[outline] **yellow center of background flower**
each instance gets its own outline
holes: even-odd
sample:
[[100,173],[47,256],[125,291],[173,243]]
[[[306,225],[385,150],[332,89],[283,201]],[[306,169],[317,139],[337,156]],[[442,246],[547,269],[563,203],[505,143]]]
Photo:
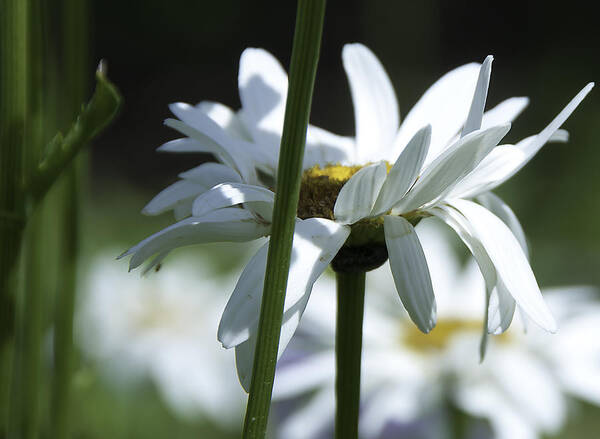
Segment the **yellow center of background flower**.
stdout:
[[[416,351],[423,352],[440,351],[448,347],[451,340],[455,337],[465,334],[481,334],[483,322],[477,320],[450,318],[440,319],[430,333],[426,334],[422,333],[412,322],[408,322],[402,327],[401,341],[403,345]],[[510,341],[511,336],[505,332],[497,336],[493,336],[495,341],[506,342]]]

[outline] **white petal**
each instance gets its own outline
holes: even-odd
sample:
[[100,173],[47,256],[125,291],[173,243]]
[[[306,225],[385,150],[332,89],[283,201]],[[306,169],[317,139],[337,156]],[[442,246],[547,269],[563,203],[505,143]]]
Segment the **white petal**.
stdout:
[[203,185],[208,189],[220,183],[241,183],[242,180],[239,174],[231,168],[225,165],[218,163],[208,162],[210,163],[204,163],[187,171],[180,173],[178,177]]
[[342,52],[343,63],[349,83],[354,107],[356,136],[357,160],[363,162],[376,158],[372,153],[378,149],[385,149],[391,146],[397,131],[399,123],[398,106],[393,87],[383,67],[377,58],[368,48],[361,44],[355,43],[345,45]]
[[482,206],[467,200],[453,200],[452,205],[457,208],[469,223],[477,237],[484,247],[495,268],[498,275],[519,306],[541,327],[551,332],[556,332],[556,323],[542,296],[533,273],[519,243],[510,230],[501,220]]
[[144,276],[148,274],[151,270],[158,266],[159,266],[169,253],[169,251],[166,251],[159,253],[151,262],[144,267],[142,274]]
[[497,335],[502,333],[507,330],[511,323],[513,318],[516,306],[516,302],[504,285],[501,279],[491,294],[488,306],[487,327],[488,333]]
[[566,130],[562,129],[558,129],[550,138],[547,142],[565,143],[569,141],[569,132]]
[[241,182],[241,178],[237,172],[227,166],[217,163],[205,163],[178,175],[185,181],[179,181],[163,190],[143,209],[142,213],[149,215],[157,215],[167,210],[174,209],[175,219],[179,220],[191,214],[193,199],[219,183],[230,182]]
[[324,166],[331,163],[350,164],[356,163],[354,156],[355,143],[353,138],[337,135],[315,126],[309,125],[307,133],[306,147],[303,165],[305,169],[312,167],[316,165]]
[[[496,270],[483,245],[476,235],[470,223],[455,209],[449,206],[441,205],[428,210],[428,212],[439,218],[454,230],[473,255],[484,278],[488,295],[495,288],[497,281]],[[488,308],[486,304],[486,313]]]
[[[569,137],[567,132],[556,132],[560,127],[572,113],[591,90],[594,84],[590,83],[579,92],[553,120],[548,126],[537,135],[523,140],[514,147],[521,150],[521,160],[510,160],[510,165],[506,162],[496,166],[494,174],[494,180],[488,177],[489,183],[475,191],[468,192],[472,195],[493,189],[503,183],[514,175],[529,162],[546,143],[550,141],[562,141]],[[512,154],[516,159],[516,153]]]
[[213,153],[213,150],[205,146],[202,142],[189,138],[180,138],[165,143],[156,149],[159,152],[186,153]]
[[459,140],[445,151],[432,163],[428,166],[413,187],[395,208],[399,212],[409,212],[441,197],[452,189],[454,185],[471,172],[481,161],[498,143],[510,129],[510,125],[504,125],[471,133]]
[[529,104],[529,98],[525,97],[514,97],[505,100],[493,108],[485,112],[482,119],[481,128],[486,129],[495,126],[507,123],[512,123],[522,112]]
[[277,155],[279,140],[283,127],[288,85],[287,75],[278,60],[265,50],[254,48],[248,48],[241,54],[238,82],[240,97],[243,109],[241,115],[256,142],[269,149],[271,154]]
[[488,55],[481,66],[472,102],[466,122],[461,134],[461,138],[474,131],[481,129],[484,110],[488,92],[493,56]]
[[253,240],[266,235],[270,229],[266,225],[257,223],[254,217],[247,211],[237,208],[225,208],[208,214],[201,218],[191,217],[174,224],[145,239],[120,256],[120,258],[133,254],[129,264],[131,269],[136,268],[145,260],[156,253],[167,251],[180,247],[194,244],[214,242],[240,242]]
[[482,326],[482,333],[479,345],[479,349],[480,359],[479,357],[480,365],[484,360],[486,355],[489,338],[488,324],[489,320],[489,307],[490,303],[491,291],[487,289],[486,294],[486,302],[484,317],[484,323]]
[[519,148],[513,145],[499,145],[490,152],[473,171],[460,181],[456,185],[448,195],[448,198],[469,198],[488,191],[497,186],[514,168],[519,166],[526,158],[526,154]]
[[526,237],[523,229],[517,217],[510,207],[499,197],[491,192],[488,192],[477,197],[477,201],[503,221],[509,228],[511,230],[521,246],[526,256],[529,257],[529,252]]
[[436,307],[434,294],[427,264],[422,248],[412,225],[404,217],[384,216],[384,230],[391,268],[397,290],[403,304],[413,321],[421,331],[427,333],[435,326],[436,318]]
[[248,339],[246,341],[235,346],[235,360],[237,373],[239,381],[244,390],[249,393],[251,384],[253,364],[254,352],[256,345],[256,334]]
[[183,200],[177,204],[173,208],[173,215],[176,221],[179,221],[191,215],[193,202],[193,198],[188,198],[190,199]]
[[[470,198],[491,190],[498,186],[511,177],[527,163],[533,156],[537,152],[530,150],[530,146],[534,144],[535,135],[523,140],[516,145],[500,145],[492,150],[473,171],[456,185],[449,195],[450,198]],[[547,142],[567,142],[569,138],[569,134],[566,130],[558,129],[550,138]]]
[[245,140],[250,141],[251,139],[250,135],[245,127],[234,111],[227,106],[217,102],[209,101],[203,101],[196,105],[196,108],[203,112],[214,121],[229,134],[234,137]]
[[[282,318],[282,323],[277,358],[279,359],[285,350],[297,328],[310,296],[311,286],[304,293],[296,303],[291,308],[284,311]],[[249,392],[250,388],[254,361],[254,353],[256,346],[257,334],[253,332],[247,340],[235,346],[236,358],[236,366],[239,380],[245,391]]]
[[385,162],[378,162],[380,163],[367,166],[361,169],[352,176],[343,186],[338,195],[334,208],[334,214],[336,221],[346,224],[351,224],[370,215],[381,188],[387,175],[387,171]]
[[211,211],[225,207],[228,207],[243,203],[255,201],[267,202],[272,204],[274,200],[274,193],[267,189],[259,186],[248,185],[241,183],[224,183],[216,186],[199,196],[194,202],[192,212],[193,216],[200,217]]
[[[417,419],[424,423],[428,422],[419,416],[423,416],[422,395],[422,391],[415,383],[409,388],[402,383],[395,382],[394,384],[390,383],[379,383],[378,391],[371,395],[368,395],[368,403],[361,410],[360,424],[359,426],[361,437],[368,438],[377,438],[388,437],[385,433],[385,427],[394,423],[408,424]],[[401,437],[412,437],[412,435],[398,432]],[[423,437],[419,434],[418,437]]]
[[273,400],[280,400],[298,396],[315,389],[329,382],[333,381],[335,373],[335,357],[333,351],[328,351],[310,354],[306,357],[282,366],[278,367],[273,390]]
[[488,342],[488,326],[490,297],[498,282],[495,268],[485,249],[480,241],[476,236],[471,226],[461,214],[453,208],[445,205],[439,205],[427,211],[438,217],[454,230],[464,243],[473,255],[485,282],[485,296],[484,323],[482,326],[482,335],[479,348],[480,358],[482,362],[486,353]]
[[332,424],[334,419],[335,403],[335,394],[333,388],[328,386],[322,389],[308,401],[308,403],[293,411],[282,423],[277,437],[288,439],[298,439],[330,437],[324,434],[328,426]]
[[[211,152],[216,155],[227,165],[237,170],[247,183],[252,184],[256,183],[257,179],[254,166],[254,161],[247,155],[251,152],[254,153],[252,144],[236,139],[231,138],[213,121],[201,112],[197,111],[194,114],[195,121],[193,126],[178,120],[170,119],[165,120],[165,124],[202,143]],[[178,109],[178,113],[183,114],[181,110],[181,104],[175,104],[171,106]]]
[[497,356],[493,369],[497,384],[504,397],[515,406],[520,408],[521,414],[538,428],[549,433],[556,432],[563,424],[566,413],[565,397],[563,395],[554,375],[544,360],[533,355],[529,352],[518,349],[506,349],[501,356]]
[[[331,261],[348,237],[350,228],[325,219],[313,218],[306,220],[297,220],[294,236],[284,309],[284,313],[292,310],[310,290],[315,281]],[[256,329],[259,318],[268,248],[266,243],[254,256],[247,265],[239,279],[235,289],[231,296],[223,313],[219,327],[218,338],[224,346],[228,348],[244,342]]]
[[426,164],[432,161],[443,151],[450,141],[461,129],[467,117],[481,65],[472,63],[457,68],[444,75],[429,88],[406,116],[400,127],[395,144],[397,149],[391,151],[388,160],[394,161],[400,152],[400,148],[407,143],[420,128],[428,124],[432,124],[432,140],[426,160]]
[[595,83],[589,83],[578,93],[552,121],[551,123],[542,130],[528,146],[528,153],[532,158],[539,150],[552,136],[568,118],[577,107],[592,89]]
[[209,189],[205,185],[190,181],[182,180],[171,185],[161,191],[143,208],[142,213],[146,215],[157,215],[174,208],[181,202],[190,200]]
[[459,407],[467,413],[479,418],[487,418],[491,425],[493,432],[493,437],[497,439],[538,439],[539,435],[536,426],[520,409],[511,399],[510,401],[494,381],[485,380],[474,385],[458,387],[457,392],[458,394],[455,400]]
[[380,191],[373,209],[372,215],[377,216],[391,209],[394,205],[398,203],[414,183],[417,178],[426,156],[431,138],[431,126],[428,125],[417,132],[408,144],[403,150],[388,174]]

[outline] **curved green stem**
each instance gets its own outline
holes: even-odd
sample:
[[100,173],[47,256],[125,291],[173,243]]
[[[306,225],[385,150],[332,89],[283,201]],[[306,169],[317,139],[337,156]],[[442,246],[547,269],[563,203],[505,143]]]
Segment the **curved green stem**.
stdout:
[[361,272],[354,273],[336,273],[337,287],[337,304],[338,302],[336,329],[336,404],[335,435],[336,439],[352,439],[358,437],[358,430],[360,395],[361,358],[365,287],[365,273]]

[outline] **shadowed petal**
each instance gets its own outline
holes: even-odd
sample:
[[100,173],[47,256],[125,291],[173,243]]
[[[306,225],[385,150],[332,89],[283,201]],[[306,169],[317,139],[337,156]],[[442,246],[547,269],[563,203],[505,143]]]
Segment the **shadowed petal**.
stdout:
[[431,138],[431,126],[428,125],[417,132],[406,147],[402,152],[391,169],[386,178],[380,191],[373,209],[372,214],[374,216],[380,215],[389,210],[398,203],[414,183],[418,176],[426,156]]
[[334,214],[336,221],[346,224],[351,224],[370,215],[381,188],[386,178],[387,172],[386,165],[383,161],[379,163],[367,166],[361,169],[352,176],[343,186],[338,195],[334,208]]
[[210,213],[202,217],[190,217],[176,223],[145,239],[118,257],[120,258],[133,254],[130,263],[130,270],[137,267],[152,255],[188,245],[213,242],[241,242],[253,240],[266,235],[269,231],[269,227],[256,221],[250,212],[237,208],[224,208]]
[[481,128],[484,110],[489,86],[493,56],[488,55],[481,66],[475,91],[467,119],[461,135],[463,137],[468,134]]
[[450,191],[458,182],[472,171],[509,131],[511,125],[504,125],[471,133],[457,141],[454,145],[449,148],[427,167],[419,179],[412,188],[394,209],[401,213],[413,210],[442,197]]
[[241,183],[224,183],[216,186],[196,198],[193,204],[192,212],[193,216],[200,217],[211,211],[222,208],[248,202],[267,202],[272,204],[274,200],[274,193],[267,189],[259,186],[248,185]]
[[427,333],[435,326],[436,318],[436,307],[433,289],[425,256],[414,229],[410,223],[402,217],[390,216],[384,216],[384,223],[385,238],[389,256],[390,265],[397,291],[404,306],[413,321],[422,332]]
[[452,204],[465,218],[472,228],[474,234],[481,243],[490,259],[493,263],[499,278],[518,304],[539,326],[551,332],[556,332],[556,323],[550,311],[544,301],[531,268],[523,251],[517,240],[504,222],[480,205],[466,200],[453,200]]

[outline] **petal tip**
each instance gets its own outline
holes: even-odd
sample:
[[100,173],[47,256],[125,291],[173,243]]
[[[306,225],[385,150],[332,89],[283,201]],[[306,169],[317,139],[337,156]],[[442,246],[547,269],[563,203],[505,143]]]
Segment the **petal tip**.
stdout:
[[123,258],[129,254],[131,253],[131,249],[129,249],[125,251],[118,256],[117,255],[116,260],[119,260]]

